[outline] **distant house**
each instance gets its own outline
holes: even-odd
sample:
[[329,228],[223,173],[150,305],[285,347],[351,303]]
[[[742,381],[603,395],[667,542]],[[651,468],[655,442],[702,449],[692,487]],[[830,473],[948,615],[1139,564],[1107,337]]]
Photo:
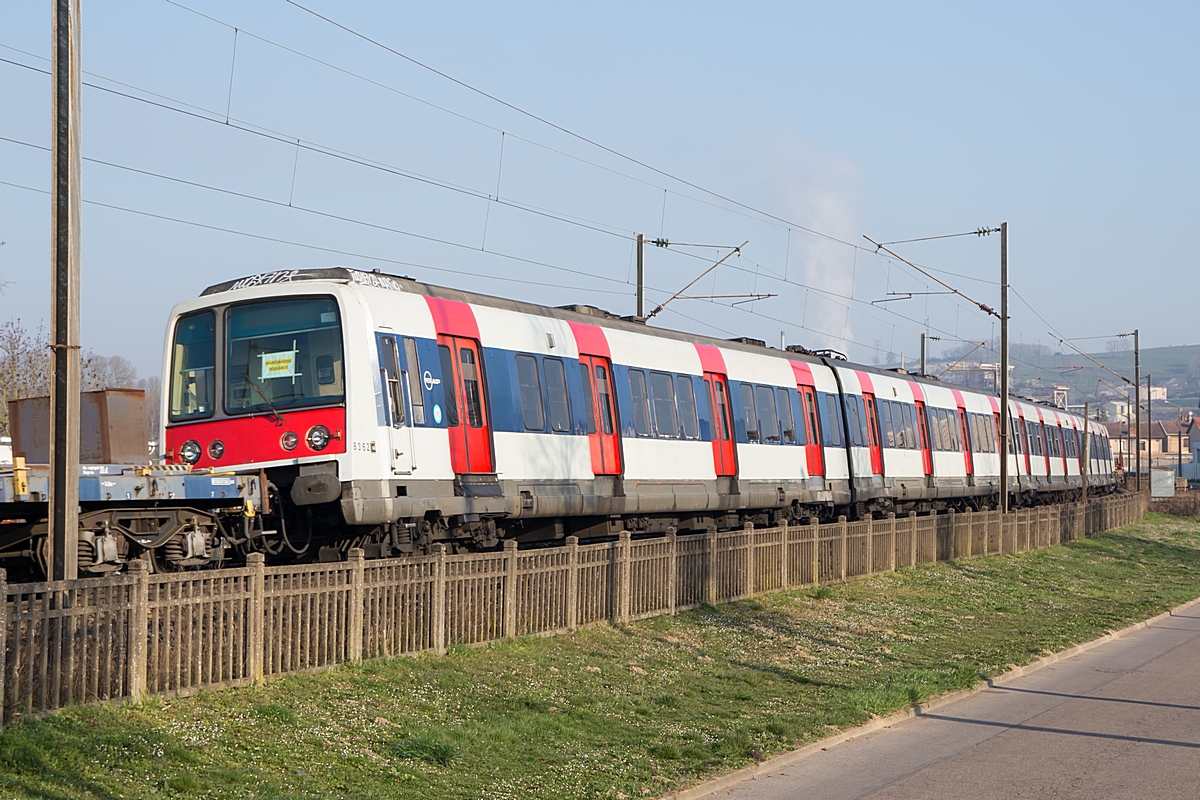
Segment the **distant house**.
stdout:
[[[1184,464],[1196,461],[1192,444],[1196,443],[1196,449],[1200,449],[1200,424],[1194,419],[1187,422],[1180,422],[1176,420],[1158,420],[1152,423],[1143,422],[1141,426],[1141,451],[1143,459],[1143,469],[1147,467],[1146,457],[1148,453],[1151,465],[1174,466],[1179,462],[1182,451]],[[1136,435],[1131,424],[1124,422],[1105,422],[1104,425],[1108,432],[1113,452],[1124,469],[1132,469]]]

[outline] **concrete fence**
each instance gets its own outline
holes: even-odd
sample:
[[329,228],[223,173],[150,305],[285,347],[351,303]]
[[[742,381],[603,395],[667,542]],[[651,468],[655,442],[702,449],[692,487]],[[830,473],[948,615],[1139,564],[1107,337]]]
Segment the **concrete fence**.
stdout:
[[869,521],[798,525],[635,540],[623,533],[617,541],[584,545],[569,536],[565,546],[521,551],[510,541],[500,552],[452,555],[441,550],[430,556],[366,561],[358,549],[341,563],[265,567],[262,554],[252,554],[243,568],[149,575],[145,561],[130,562],[126,574],[64,582],[7,584],[0,570],[0,592],[8,599],[0,635],[3,720],[84,703],[139,700],[149,695],[177,695],[256,683],[274,675],[496,640],[530,634],[549,635],[604,622],[621,623],[791,587],[811,586],[938,561],[1043,548],[1129,524],[1145,515],[1148,499],[1143,493],[1012,512],[1003,520],[998,512],[895,517]]

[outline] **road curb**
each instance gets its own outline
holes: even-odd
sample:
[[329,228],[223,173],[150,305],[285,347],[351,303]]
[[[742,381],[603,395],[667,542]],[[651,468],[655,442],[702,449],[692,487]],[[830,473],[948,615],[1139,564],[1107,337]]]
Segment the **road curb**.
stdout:
[[918,703],[887,716],[874,719],[865,724],[778,755],[761,762],[663,796],[661,800],[698,800],[721,790],[775,771],[840,744],[962,700],[985,688],[1000,686],[1063,660],[1076,656],[1172,617],[1200,604],[1199,597],[1157,615],[1092,640],[1049,655],[1023,666],[1015,668],[978,684],[974,687],[943,694],[924,703]]

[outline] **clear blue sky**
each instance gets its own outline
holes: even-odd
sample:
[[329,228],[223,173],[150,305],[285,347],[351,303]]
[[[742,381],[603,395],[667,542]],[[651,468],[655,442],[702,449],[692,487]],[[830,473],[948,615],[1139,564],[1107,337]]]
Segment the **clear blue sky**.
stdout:
[[[1062,335],[1087,337],[1141,327],[1145,346],[1197,342],[1192,277],[1197,223],[1199,6],[1194,3],[782,3],[774,4],[354,3],[302,0],[323,14],[496,96],[664,171],[799,225],[857,244],[958,232],[1010,221],[1012,286]],[[776,297],[732,308],[700,300],[677,300],[653,324],[712,334],[838,347],[867,364],[895,352],[913,360],[921,328],[977,341],[993,334],[992,320],[952,297],[928,296],[871,307],[889,291],[929,291],[928,281],[889,261],[746,212],[533,121],[333,27],[282,1],[181,0],[216,23],[163,0],[83,1],[83,65],[88,81],[173,106],[190,104],[221,116],[221,125],[85,87],[83,99],[84,157],[267,199],[267,203],[89,162],[84,165],[84,200],[340,251],[326,252],[84,204],[84,346],[133,359],[143,374],[157,374],[167,310],[212,283],[268,270],[341,264],[548,304],[586,303],[632,313],[632,232],[684,242],[748,246],[690,294],[778,293]],[[49,207],[46,195],[0,185],[0,280],[10,281],[0,313],[35,325],[49,315]],[[895,246],[906,258],[976,279],[947,278],[969,295],[995,305],[1000,241],[994,236]],[[46,146],[49,142],[49,77],[0,62],[0,137]],[[48,69],[50,3],[0,0],[0,58]],[[650,304],[660,302],[706,267],[702,260],[652,247],[647,259]],[[45,190],[51,177],[47,153],[0,140],[0,180]],[[1053,343],[1043,322],[1013,296],[1014,340]],[[384,85],[375,85],[264,43],[264,37]],[[305,147],[249,134],[237,126],[266,128]],[[714,260],[726,251],[682,249]],[[359,164],[313,151],[341,150]],[[455,242],[457,248],[384,228]]]

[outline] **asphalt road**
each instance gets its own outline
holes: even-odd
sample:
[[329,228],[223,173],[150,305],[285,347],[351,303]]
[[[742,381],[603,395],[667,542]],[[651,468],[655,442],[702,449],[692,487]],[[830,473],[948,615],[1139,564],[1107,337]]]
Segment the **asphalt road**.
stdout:
[[989,687],[965,699],[833,747],[771,773],[712,794],[712,798],[779,800],[798,798],[828,800],[926,798],[1054,798],[1058,800],[1105,798],[1200,798],[1200,604],[1149,627],[1000,686]]

